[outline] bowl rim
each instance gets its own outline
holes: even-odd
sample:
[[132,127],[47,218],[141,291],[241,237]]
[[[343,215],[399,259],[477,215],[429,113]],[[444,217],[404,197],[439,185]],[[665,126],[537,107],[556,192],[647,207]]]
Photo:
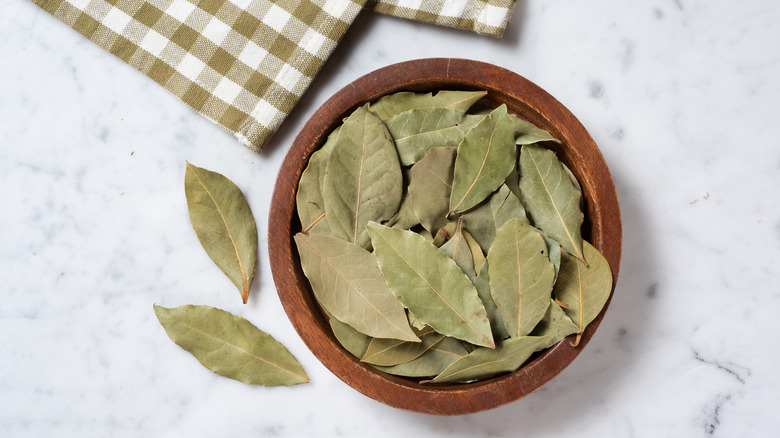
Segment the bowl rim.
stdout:
[[[322,364],[343,381],[366,396],[393,407],[427,414],[454,415],[473,413],[501,406],[528,395],[553,378],[574,360],[591,339],[609,306],[617,283],[622,245],[622,227],[616,191],[605,161],[597,146],[584,127],[567,108],[538,86],[512,71],[479,61],[448,58],[425,58],[390,65],[366,74],[339,90],[314,113],[298,134],[283,161],[278,174],[269,211],[268,242],[272,273],[279,297],[290,320],[303,341]],[[543,352],[515,372],[470,384],[423,385],[413,380],[384,373],[361,362],[345,350],[335,338],[303,275],[293,239],[293,223],[297,221],[295,203],[298,182],[311,154],[322,145],[330,132],[354,109],[383,95],[401,91],[429,91],[437,89],[487,90],[486,102],[507,103],[511,111],[548,131],[560,141],[559,156],[571,169],[581,184],[587,212],[583,232],[590,235],[589,241],[607,258],[612,270],[613,284],[610,297],[597,318],[585,328],[578,348],[563,341]]]

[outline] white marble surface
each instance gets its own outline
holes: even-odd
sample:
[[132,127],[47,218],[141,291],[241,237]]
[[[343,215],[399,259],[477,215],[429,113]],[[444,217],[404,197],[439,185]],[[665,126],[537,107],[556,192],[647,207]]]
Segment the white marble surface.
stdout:
[[[520,0],[504,40],[369,14],[362,15],[266,153],[255,155],[151,81],[25,0],[6,0],[0,18],[0,367],[0,434],[7,437],[177,436],[542,436],[618,437],[775,436],[780,425],[780,378],[776,369],[780,354],[775,321],[780,301],[780,131],[780,5],[771,1],[658,0],[627,3],[622,1]],[[616,294],[601,328],[583,353],[558,378],[525,399],[488,412],[453,418],[440,418],[399,411],[368,399],[333,376],[306,348],[284,314],[271,278],[265,232],[273,182],[287,147],[310,114],[336,90],[368,71],[402,60],[432,56],[472,58],[498,64],[529,78],[562,101],[591,132],[611,169],[621,204],[624,232],[622,267]],[[152,313],[152,305],[209,304],[242,315],[286,344],[308,371],[312,383],[291,388],[252,387],[214,375],[169,341]],[[182,185],[185,160],[226,174],[243,188],[260,225],[261,256],[250,304],[244,307],[232,285],[206,257],[189,225]]]

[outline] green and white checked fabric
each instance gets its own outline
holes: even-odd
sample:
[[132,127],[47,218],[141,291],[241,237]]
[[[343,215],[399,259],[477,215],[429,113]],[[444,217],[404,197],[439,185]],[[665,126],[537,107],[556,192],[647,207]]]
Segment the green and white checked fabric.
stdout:
[[289,0],[283,1],[243,0],[32,0],[38,5],[91,40],[156,81],[194,109],[235,135],[242,144],[254,150],[260,150],[292,109],[361,9],[365,0]]
[[375,0],[369,2],[368,6],[375,11],[380,13],[452,27],[474,31],[478,33],[498,37],[502,36],[508,24],[516,0]]
[[[256,151],[262,149],[300,98],[365,4],[367,0],[31,0],[36,4],[94,42],[153,79],[191,107],[236,136],[242,144]],[[380,12],[499,35],[507,23],[513,0],[380,0],[373,8]]]

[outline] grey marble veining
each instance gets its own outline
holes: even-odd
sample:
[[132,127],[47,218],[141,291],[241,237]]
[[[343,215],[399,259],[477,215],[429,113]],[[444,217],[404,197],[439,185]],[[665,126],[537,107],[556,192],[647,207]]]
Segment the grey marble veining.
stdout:
[[[780,425],[777,409],[779,346],[774,338],[776,309],[780,304],[780,198],[775,191],[780,173],[780,45],[780,5],[762,0],[733,3],[698,0],[661,0],[637,2],[520,1],[503,40],[367,13],[361,16],[265,152],[254,155],[166,91],[25,0],[9,0],[0,19],[0,183],[0,424],[3,436],[415,436],[539,436],[543,437],[774,436]],[[335,91],[365,73],[395,62],[422,57],[467,57],[497,64],[527,77],[563,102],[585,125],[604,154],[617,188],[624,227],[622,267],[616,294],[601,328],[581,355],[557,378],[527,398],[488,412],[452,418],[433,417],[395,410],[368,399],[341,382],[318,362],[293,330],[277,298],[268,261],[266,230],[273,183],[287,148],[308,117]],[[291,388],[255,388],[214,375],[169,341],[151,311],[153,305],[209,304],[243,316],[284,343],[302,361],[312,383]],[[211,264],[190,228],[183,191],[184,160],[226,174],[244,190],[258,222],[262,252],[249,305],[244,306],[231,283]]]

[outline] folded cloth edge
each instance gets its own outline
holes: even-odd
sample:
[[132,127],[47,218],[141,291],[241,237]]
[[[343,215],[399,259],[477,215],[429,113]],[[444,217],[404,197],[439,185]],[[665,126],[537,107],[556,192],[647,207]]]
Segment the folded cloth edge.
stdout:
[[378,13],[450,27],[473,31],[479,34],[492,36],[498,38],[502,37],[510,21],[516,0],[374,0],[369,0],[365,7]]

